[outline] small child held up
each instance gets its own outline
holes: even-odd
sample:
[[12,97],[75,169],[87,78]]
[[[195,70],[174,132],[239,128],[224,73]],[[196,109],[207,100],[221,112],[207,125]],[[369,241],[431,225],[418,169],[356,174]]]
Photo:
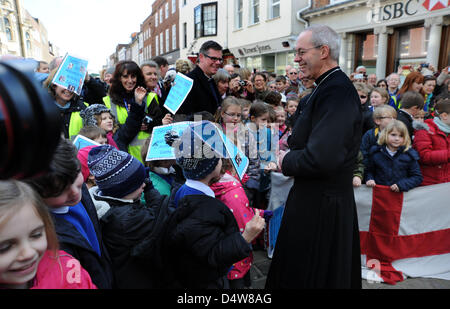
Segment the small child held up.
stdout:
[[[246,225],[244,230],[240,231],[235,218],[227,206],[216,198],[210,184],[220,179],[222,160],[199,136],[194,133],[195,124],[185,129],[181,137],[172,135],[166,136],[166,142],[174,148],[177,163],[182,169],[187,182],[174,194],[173,202],[176,209],[170,217],[163,238],[163,259],[167,262],[166,287],[195,289],[214,288],[219,289],[230,288],[227,276],[232,265],[249,256],[252,250],[251,243],[264,228],[265,222],[258,212],[253,217]],[[210,122],[206,122],[206,127],[217,131],[217,126]]]
[[92,289],[96,288],[86,270],[81,267],[79,262],[64,251],[60,250],[52,219],[45,205],[37,193],[27,184],[14,180],[0,181],[0,289]]
[[418,162],[419,156],[417,152],[411,148],[411,140],[406,127],[403,122],[396,120],[392,120],[380,134],[378,141],[378,145],[372,147],[370,151],[368,163],[365,169],[366,179],[366,186],[373,187],[380,185],[389,186],[392,192],[405,192],[419,186],[423,179]]
[[[108,109],[105,105],[99,104],[95,104],[91,105],[81,112],[80,115],[83,120],[83,127],[98,127],[104,130],[106,133],[107,144],[111,145],[117,149],[124,151],[128,151],[128,146],[136,136],[139,133],[144,116],[144,111],[142,107],[136,103],[132,103],[130,106],[130,112],[124,124],[120,126],[115,119],[110,109]],[[84,131],[88,130],[88,133],[92,129],[84,129]]]

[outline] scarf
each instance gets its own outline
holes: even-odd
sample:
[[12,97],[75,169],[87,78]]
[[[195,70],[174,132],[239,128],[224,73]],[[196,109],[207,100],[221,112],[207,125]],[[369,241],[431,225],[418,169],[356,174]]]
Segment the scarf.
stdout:
[[439,117],[435,117],[433,120],[436,125],[437,125],[440,130],[447,134],[450,134],[450,125],[443,123]]

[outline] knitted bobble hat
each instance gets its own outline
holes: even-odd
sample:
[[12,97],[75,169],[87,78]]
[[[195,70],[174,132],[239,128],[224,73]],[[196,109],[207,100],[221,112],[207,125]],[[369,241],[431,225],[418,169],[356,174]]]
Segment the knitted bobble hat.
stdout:
[[189,125],[183,132],[181,137],[179,137],[173,132],[168,132],[165,137],[166,143],[173,147],[176,158],[176,163],[182,168],[185,179],[200,180],[205,178],[214,171],[219,162],[220,158],[198,135],[194,133],[194,125]]
[[110,145],[103,145],[94,148],[89,152],[88,159],[88,166],[91,173],[95,178],[97,184],[102,196],[109,196],[117,198],[121,198],[135,191],[141,187],[146,177],[145,169],[141,162],[140,162],[131,155],[125,152],[118,150]]
[[111,110],[106,107],[105,105],[99,104],[93,104],[88,107],[80,112],[80,115],[83,120],[83,126],[98,126],[96,117],[94,116],[104,113],[110,113],[112,116]]

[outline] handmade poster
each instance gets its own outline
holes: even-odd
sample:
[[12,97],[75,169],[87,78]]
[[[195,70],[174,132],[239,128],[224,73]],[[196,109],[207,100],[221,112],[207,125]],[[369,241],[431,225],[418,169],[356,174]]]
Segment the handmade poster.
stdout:
[[230,159],[234,167],[236,172],[242,181],[244,175],[247,170],[249,164],[249,160],[241,150],[218,128],[211,122],[204,121],[194,127],[194,132],[202,138],[204,142],[210,146],[214,151],[224,158]]
[[87,71],[88,61],[78,58],[72,56],[68,54],[66,54],[54,77],[52,83],[80,95],[82,90]]
[[176,113],[185,101],[193,86],[193,80],[185,75],[181,73],[177,73],[176,77],[167,98],[166,99],[164,107],[168,109],[172,114],[176,114]]
[[74,140],[73,143],[76,147],[79,150],[85,147],[92,146],[100,146],[100,144],[86,137],[81,135],[77,135]]
[[151,139],[147,153],[146,161],[165,160],[172,160],[176,159],[174,149],[166,143],[165,138],[166,133],[170,131],[174,131],[178,136],[181,136],[183,131],[193,122],[181,122],[168,125],[155,127],[153,130]]

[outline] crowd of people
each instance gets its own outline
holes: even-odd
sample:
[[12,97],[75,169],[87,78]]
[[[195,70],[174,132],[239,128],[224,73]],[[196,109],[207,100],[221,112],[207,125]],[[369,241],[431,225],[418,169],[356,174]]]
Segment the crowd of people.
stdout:
[[[263,229],[273,214],[267,207],[271,188],[270,173],[282,171],[282,160],[290,150],[290,136],[297,119],[308,116],[309,100],[318,85],[293,64],[287,66],[284,75],[224,63],[221,44],[209,40],[200,47],[197,63],[180,58],[172,68],[165,58],[159,57],[139,65],[132,61],[123,61],[103,71],[100,78],[87,77],[80,96],[52,82],[62,58],[56,58],[51,63],[39,62],[35,72],[62,115],[61,139],[47,173],[24,181],[0,181],[0,288],[245,288],[251,286],[250,273],[253,250],[264,245]],[[361,65],[349,77],[359,95],[362,116],[361,145],[353,176],[353,187],[384,185],[396,192],[404,192],[421,185],[430,185],[450,181],[450,84],[449,66],[439,70],[425,64],[400,70],[385,76],[367,75],[367,69]],[[222,131],[250,159],[247,171],[242,179],[237,175],[231,160],[210,155],[211,148],[193,132],[197,120],[205,121]],[[174,148],[176,160],[145,161],[153,128],[182,121],[194,122],[180,136],[166,136],[167,143]],[[175,116],[163,106],[179,71],[194,80],[193,88]],[[76,149],[72,142],[77,135],[84,136],[102,145]],[[200,156],[190,156],[190,146],[198,143],[203,147]]]

